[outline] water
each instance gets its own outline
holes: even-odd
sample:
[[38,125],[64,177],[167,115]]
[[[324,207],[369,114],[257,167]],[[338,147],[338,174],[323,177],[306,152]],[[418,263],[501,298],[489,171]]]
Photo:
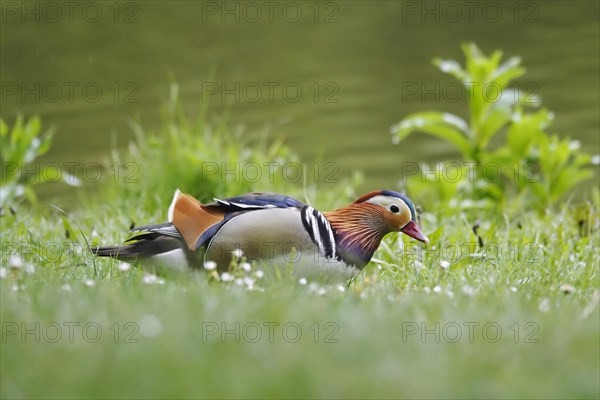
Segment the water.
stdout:
[[228,111],[233,124],[244,124],[250,133],[269,125],[271,136],[285,136],[287,144],[307,162],[335,162],[337,178],[348,176],[355,168],[365,171],[367,189],[378,187],[396,188],[404,162],[433,161],[457,157],[453,148],[434,138],[416,135],[397,146],[391,145],[389,127],[411,112],[437,108],[466,116],[466,101],[457,101],[451,80],[430,64],[433,57],[462,59],[459,43],[473,40],[487,53],[500,47],[506,56],[521,55],[527,72],[518,85],[531,85],[557,117],[553,131],[581,140],[583,149],[594,154],[599,153],[599,60],[600,56],[599,1],[495,2],[401,2],[387,1],[291,2],[160,2],[93,2],[88,7],[78,3],[71,11],[63,2],[3,2],[1,31],[2,117],[11,121],[17,113],[40,114],[46,126],[53,125],[57,130],[53,148],[45,160],[85,163],[105,159],[113,146],[123,147],[133,137],[127,121],[134,117],[150,130],[158,126],[161,106],[167,100],[170,75],[180,83],[182,102],[193,113],[202,102],[209,103],[214,117]]

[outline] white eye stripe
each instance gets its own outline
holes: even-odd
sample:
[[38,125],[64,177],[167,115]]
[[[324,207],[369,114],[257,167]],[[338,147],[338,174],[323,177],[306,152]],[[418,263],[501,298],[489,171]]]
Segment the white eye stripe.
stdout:
[[[369,198],[366,202],[378,205],[383,207],[390,212],[395,214],[402,215],[406,215],[410,218],[412,214],[410,208],[403,199],[395,197],[380,195]],[[395,206],[399,209],[395,212],[391,209]]]
[[396,205],[399,209],[404,207],[408,208],[408,206],[402,199],[388,196],[379,195],[371,198],[366,201],[366,202],[379,205],[389,209],[392,205]]

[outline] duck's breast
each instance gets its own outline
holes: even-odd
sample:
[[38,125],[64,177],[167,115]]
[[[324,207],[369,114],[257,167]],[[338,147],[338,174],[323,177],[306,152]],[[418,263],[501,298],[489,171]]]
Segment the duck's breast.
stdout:
[[271,208],[246,212],[232,218],[220,228],[208,245],[205,259],[215,261],[220,267],[228,265],[231,259],[231,255],[234,250],[240,250],[248,261],[261,260],[275,262],[280,260],[293,261],[295,257],[315,256],[318,251],[302,223],[300,210],[296,208]]

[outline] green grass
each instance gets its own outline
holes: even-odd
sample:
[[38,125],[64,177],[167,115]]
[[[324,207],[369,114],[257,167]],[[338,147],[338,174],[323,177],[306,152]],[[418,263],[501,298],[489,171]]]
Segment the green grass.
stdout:
[[[205,179],[196,168],[186,169],[182,154],[202,160],[222,159],[261,162],[268,159],[297,160],[285,146],[269,146],[265,140],[231,139],[231,128],[188,123],[181,115],[156,134],[140,134],[135,150],[112,158],[136,163],[142,172],[136,184],[104,182],[100,188],[81,196],[80,206],[67,216],[52,207],[23,205],[1,216],[2,276],[0,280],[0,306],[2,325],[1,398],[383,398],[482,398],[599,398],[599,246],[598,195],[591,202],[569,201],[543,215],[525,209],[500,215],[490,210],[447,210],[423,203],[422,225],[433,245],[425,249],[404,237],[389,235],[367,268],[348,286],[301,284],[284,269],[256,279],[255,290],[246,290],[242,284],[215,282],[204,270],[148,280],[149,273],[140,268],[120,269],[120,262],[90,257],[85,241],[108,244],[122,241],[130,224],[162,222],[174,187],[206,197],[273,188],[309,200],[320,210],[342,205],[354,198],[353,181],[318,188],[283,181],[254,183]],[[471,227],[477,220],[484,247],[480,248]]]

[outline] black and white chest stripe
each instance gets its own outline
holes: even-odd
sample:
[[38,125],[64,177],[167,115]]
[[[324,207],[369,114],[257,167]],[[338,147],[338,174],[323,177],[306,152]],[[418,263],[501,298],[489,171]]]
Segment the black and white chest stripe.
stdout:
[[342,260],[338,252],[335,237],[334,230],[327,219],[317,210],[309,206],[305,206],[301,211],[301,216],[303,225],[313,242],[319,249],[321,253],[328,259]]

